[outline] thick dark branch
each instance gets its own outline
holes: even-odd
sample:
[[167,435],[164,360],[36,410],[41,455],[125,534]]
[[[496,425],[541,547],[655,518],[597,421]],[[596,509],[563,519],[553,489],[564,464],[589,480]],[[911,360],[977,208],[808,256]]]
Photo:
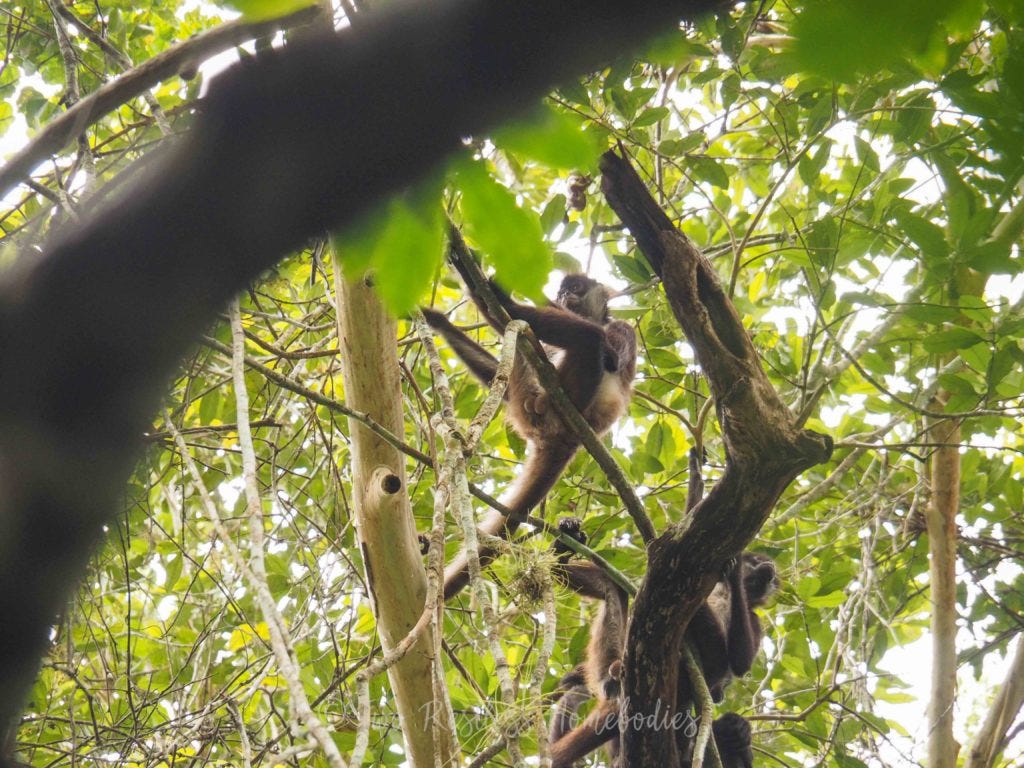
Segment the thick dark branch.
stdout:
[[[708,378],[716,404],[727,452],[726,471],[710,492],[680,521],[648,547],[648,570],[635,601],[627,645],[624,686],[632,724],[638,715],[674,713],[681,639],[688,623],[711,589],[727,560],[740,554],[762,525],[784,489],[799,472],[829,458],[833,442],[829,437],[798,428],[763,371],[749,337],[709,261],[682,233],[675,229],[625,158],[611,151],[602,157],[602,187],[611,207],[616,211],[661,279],[673,311]],[[633,727],[626,732],[623,746],[626,766],[675,766],[679,764],[674,731],[664,728],[642,729]]]
[[[495,2],[491,0],[437,0],[429,3],[391,5],[385,15],[364,14],[359,29],[319,39],[305,38],[216,78],[192,134],[169,147],[128,185],[51,241],[41,254],[25,253],[17,266],[0,277],[0,600],[0,729],[15,716],[33,677],[51,625],[115,506],[117,495],[165,383],[189,344],[236,290],[307,239],[352,219],[383,195],[406,186],[463,144],[463,137],[483,131],[534,102],[561,78],[598,66],[642,37],[712,5],[708,0],[671,4],[654,1],[587,0]],[[8,184],[28,172],[31,165],[4,171]]]

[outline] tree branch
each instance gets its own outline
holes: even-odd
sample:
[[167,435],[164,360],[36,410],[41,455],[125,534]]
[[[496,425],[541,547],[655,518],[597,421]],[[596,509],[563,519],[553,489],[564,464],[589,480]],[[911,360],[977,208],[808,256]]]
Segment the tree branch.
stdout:
[[[176,76],[185,69],[250,40],[284,29],[309,23],[319,16],[317,7],[308,7],[284,17],[256,22],[238,20],[225,23],[168,49],[102,86],[77,102],[49,123],[27,144],[12,156],[0,170],[0,199],[31,173],[33,168],[77,138],[88,127],[129,100],[143,94],[164,80]],[[59,15],[82,29],[84,24],[68,11]]]
[[1009,731],[1024,704],[1024,635],[1018,636],[1017,647],[1003,683],[998,690],[987,715],[970,748],[964,768],[992,768],[999,753],[1005,748]]
[[[406,186],[461,146],[463,137],[484,131],[530,105],[559,80],[602,64],[648,34],[712,6],[712,0],[668,4],[652,0],[624,4],[615,0],[521,0],[515,4],[476,0],[438,0],[432,3],[394,4],[381,14],[367,13],[358,31],[297,41],[217,77],[190,136],[148,155],[138,172],[114,194],[84,208],[81,222],[58,233],[39,253],[27,251],[0,281],[0,503],[0,691],[0,730],[12,722],[33,679],[52,622],[102,532],[166,381],[195,337],[237,289],[307,239],[353,219],[382,196]],[[8,185],[29,171],[23,160],[0,173]]]
[[601,157],[602,188],[611,207],[615,210],[662,281],[669,303],[709,381],[726,446],[726,468],[721,478],[694,508],[648,547],[648,569],[637,596],[629,625],[623,684],[627,710],[623,746],[626,765],[676,766],[680,762],[674,733],[669,729],[640,730],[633,715],[674,714],[682,637],[688,622],[714,586],[727,560],[739,554],[763,524],[783,490],[800,471],[828,459],[832,445],[830,437],[798,428],[765,374],[739,316],[723,290],[713,266],[689,240],[672,225],[626,158],[610,151]]

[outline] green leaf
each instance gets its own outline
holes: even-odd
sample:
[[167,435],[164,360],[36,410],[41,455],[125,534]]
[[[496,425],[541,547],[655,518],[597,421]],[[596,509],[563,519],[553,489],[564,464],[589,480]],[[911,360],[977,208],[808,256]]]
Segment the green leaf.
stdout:
[[805,601],[817,593],[821,584],[820,579],[813,576],[808,576],[797,582],[794,586],[794,590],[798,597]]
[[544,232],[549,235],[560,225],[565,221],[567,201],[566,196],[562,194],[556,194],[545,206],[541,215],[541,225]]
[[959,326],[927,335],[923,340],[923,345],[926,350],[933,353],[949,352],[968,348],[985,340],[976,333],[968,329]]
[[903,311],[905,316],[910,319],[919,322],[934,324],[940,324],[944,322],[954,322],[959,316],[959,309],[952,307],[929,304],[909,304],[904,306]]
[[248,21],[258,21],[283,16],[315,4],[312,0],[223,0],[226,4],[240,11]]
[[896,212],[895,218],[898,225],[912,242],[919,247],[922,253],[929,261],[946,259],[949,255],[949,248],[942,229],[927,219],[919,215],[901,209]]
[[828,608],[837,607],[843,604],[846,599],[845,593],[841,591],[837,591],[827,594],[808,597],[806,602],[808,607],[815,608]]
[[688,162],[694,176],[698,179],[709,183],[717,187],[724,189],[728,189],[729,185],[729,178],[728,174],[723,166],[711,158],[707,157],[691,157]]
[[794,55],[802,67],[830,78],[846,82],[854,80],[860,73],[870,74],[895,64],[905,57],[922,59],[928,57],[930,41],[941,34],[940,21],[957,7],[957,0],[846,0],[842,2],[814,2],[806,4],[790,29],[795,37]]
[[658,146],[659,153],[671,157],[677,157],[685,154],[702,145],[705,141],[706,137],[702,131],[697,131],[679,139],[666,139],[660,142]]
[[963,375],[957,374],[943,374],[938,377],[939,383],[944,389],[953,394],[969,397],[976,397],[978,394],[971,382]]
[[17,104],[30,128],[36,129],[49,120],[56,112],[56,104],[36,89],[29,86],[22,89],[17,100]]
[[876,173],[880,170],[880,165],[878,156],[873,147],[866,141],[859,136],[855,136],[855,144],[858,157],[861,163],[863,163],[864,167]]
[[679,368],[684,367],[684,363],[674,351],[656,347],[649,347],[647,351],[647,355],[652,365],[658,368]]
[[665,437],[666,427],[660,419],[652,425],[648,433],[645,445],[645,450],[650,456],[657,457],[661,455]]
[[0,101],[0,137],[13,125],[13,119],[14,111],[12,105],[5,101]]
[[989,390],[994,390],[997,385],[1013,370],[1016,358],[1017,351],[1015,344],[1011,342],[1000,348],[996,352],[992,357],[986,377]]
[[437,178],[422,182],[406,193],[395,196],[374,210],[355,225],[344,230],[332,239],[346,277],[351,280],[362,277],[368,270],[372,271],[376,291],[391,312],[400,316],[410,312],[427,289],[442,260],[445,237],[444,215],[441,205],[441,181]]
[[495,266],[497,280],[506,288],[515,289],[536,300],[543,300],[543,288],[552,264],[552,255],[544,241],[539,218],[533,212],[519,207],[512,192],[492,177],[480,161],[459,162],[457,169],[457,182],[462,193],[461,208],[465,221],[466,233],[481,249],[485,258]]
[[596,168],[597,159],[602,149],[600,138],[593,132],[582,131],[583,123],[579,117],[557,110],[546,102],[527,118],[499,129],[491,136],[498,147],[526,157],[552,167],[567,170],[588,170]]
[[831,140],[823,139],[814,155],[809,152],[804,155],[799,162],[798,169],[801,180],[809,187],[817,187],[819,183],[819,176],[829,159],[833,144]]
[[643,127],[652,125],[666,118],[670,115],[669,109],[665,107],[653,107],[643,111],[632,123],[633,127]]
[[613,255],[612,259],[620,274],[627,280],[632,283],[643,283],[650,279],[651,274],[647,267],[646,262],[639,258],[621,255]]
[[964,253],[965,260],[969,266],[985,274],[1014,274],[1018,271],[1019,267],[1012,258],[1011,245],[1007,243],[997,242],[988,242],[966,249]]
[[730,72],[721,82],[720,88],[723,107],[727,108],[736,102],[741,92],[741,84],[739,76],[734,72]]
[[676,65],[688,55],[690,46],[688,46],[686,39],[679,29],[674,29],[669,32],[660,35],[648,43],[647,47],[640,56],[641,60],[662,66],[668,67]]

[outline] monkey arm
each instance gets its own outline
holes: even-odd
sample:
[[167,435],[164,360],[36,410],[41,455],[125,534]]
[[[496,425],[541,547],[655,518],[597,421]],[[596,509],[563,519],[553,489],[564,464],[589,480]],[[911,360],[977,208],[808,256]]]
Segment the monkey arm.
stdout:
[[[724,695],[724,684],[729,676],[730,668],[730,659],[726,632],[720,619],[709,604],[706,602],[699,607],[687,628],[685,638],[697,653],[704,678],[715,702],[721,701]],[[688,710],[694,703],[693,687],[685,668],[681,667],[679,676],[678,693],[680,710]]]
[[432,309],[423,307],[421,311],[427,323],[444,337],[453,350],[475,376],[486,385],[490,385],[496,373],[498,366],[498,360],[485,350],[481,346],[452,324],[445,315]]
[[714,739],[719,751],[723,768],[753,768],[753,761],[751,727],[748,721],[740,715],[735,713],[727,713],[715,720],[712,725]]
[[745,553],[736,564],[729,576],[731,591],[731,602],[728,635],[729,668],[735,676],[744,676],[751,668],[755,657],[759,649],[761,637],[760,621],[751,608],[744,573],[747,556]]
[[556,689],[557,697],[554,703],[549,735],[549,743],[556,743],[572,730],[575,724],[577,712],[582,704],[592,697],[586,682],[585,670],[581,664],[564,676],[559,682]]
[[618,375],[623,390],[627,392],[635,376],[636,354],[635,330],[628,323],[614,321],[603,327],[592,321],[556,307],[523,307],[522,318],[526,320],[542,342],[565,349],[563,355],[557,366],[560,384],[577,408],[584,412],[596,395],[606,373]]
[[[559,382],[572,401],[581,411],[585,411],[597,394],[607,374],[618,377],[620,397],[624,400],[619,415],[626,410],[636,367],[636,342],[635,331],[630,324],[620,321],[613,321],[603,327],[600,343],[595,346],[584,344],[567,347],[558,365]],[[600,430],[607,429],[611,424],[591,414],[585,414],[592,427]],[[591,322],[567,312],[562,314],[589,323]]]
[[[517,528],[521,521],[543,498],[555,483],[575,453],[577,446],[560,443],[528,445],[526,459],[516,480],[499,500],[511,511],[508,518],[493,509],[478,528],[482,533],[508,539]],[[445,568],[444,597],[447,601],[460,591],[469,582],[467,554],[463,551]],[[497,555],[497,549],[482,543],[479,551],[481,566],[489,564]]]
[[621,590],[602,569],[589,562],[583,561],[574,561],[556,565],[553,570],[554,574],[570,589],[584,597],[601,600],[616,596]]
[[603,325],[587,318],[583,317],[556,305],[544,306],[532,306],[518,303],[506,298],[502,299],[511,318],[525,320],[541,342],[563,349],[585,348],[593,351],[594,356],[602,354],[605,334]]

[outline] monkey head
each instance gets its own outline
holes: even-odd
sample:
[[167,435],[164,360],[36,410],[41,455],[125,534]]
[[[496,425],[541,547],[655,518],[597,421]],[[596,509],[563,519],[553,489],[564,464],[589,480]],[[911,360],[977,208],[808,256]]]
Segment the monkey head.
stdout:
[[608,308],[608,301],[615,293],[602,284],[583,274],[572,273],[565,276],[562,281],[555,302],[576,314],[603,324],[607,323],[609,319]]
[[769,598],[778,591],[780,584],[774,562],[770,557],[760,554],[745,552],[741,562],[743,581],[749,605],[753,607],[759,607],[765,604]]

